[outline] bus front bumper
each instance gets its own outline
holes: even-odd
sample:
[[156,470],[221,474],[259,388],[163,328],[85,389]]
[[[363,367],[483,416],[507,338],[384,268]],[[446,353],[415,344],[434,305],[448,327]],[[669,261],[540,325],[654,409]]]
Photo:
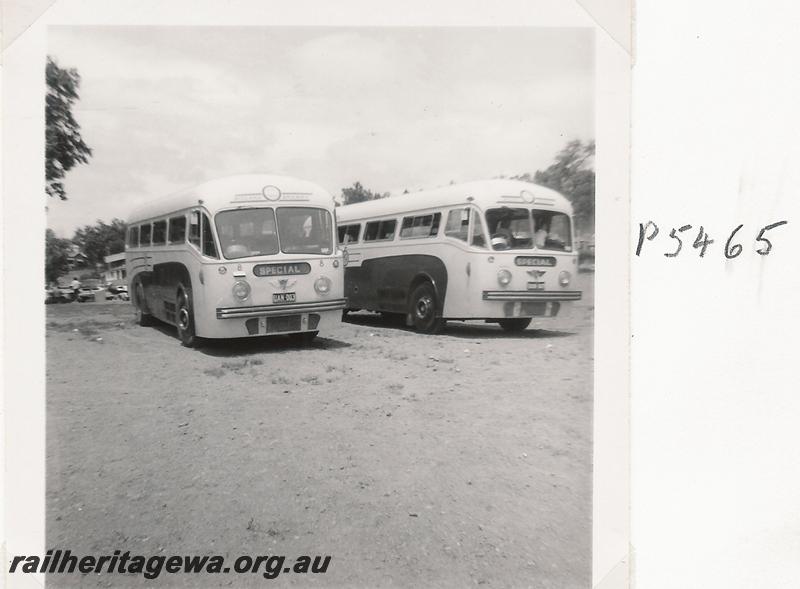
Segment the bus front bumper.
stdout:
[[545,317],[556,317],[559,313],[564,302],[580,300],[582,295],[581,291],[483,291],[483,300],[493,309],[490,313],[492,318],[522,318]]
[[482,298],[487,301],[536,302],[561,301],[569,301],[580,300],[582,295],[582,291],[495,291],[489,291],[487,290],[482,292]]
[[307,303],[294,303],[239,307],[216,308],[216,315],[217,319],[225,319],[275,316],[292,314],[315,313],[340,310],[345,308],[346,304],[346,299],[343,298],[326,301]]

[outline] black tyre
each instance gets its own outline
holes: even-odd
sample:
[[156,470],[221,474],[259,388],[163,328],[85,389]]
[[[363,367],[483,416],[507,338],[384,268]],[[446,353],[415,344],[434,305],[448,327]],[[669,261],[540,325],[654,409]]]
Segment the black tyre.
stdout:
[[136,321],[138,325],[146,327],[153,324],[153,318],[147,311],[143,288],[141,283],[137,283],[135,290],[135,299],[134,304],[136,312]]
[[443,329],[446,322],[439,316],[439,312],[435,290],[431,284],[426,282],[416,287],[412,293],[409,303],[409,314],[414,328],[421,333],[432,334],[440,333]]
[[514,319],[502,319],[498,321],[499,324],[502,329],[509,332],[520,332],[525,330],[530,324],[532,320],[531,318],[516,318]]
[[179,289],[176,307],[176,323],[178,336],[183,346],[192,347],[196,344],[197,340],[195,333],[195,328],[193,314],[191,291],[189,290]]

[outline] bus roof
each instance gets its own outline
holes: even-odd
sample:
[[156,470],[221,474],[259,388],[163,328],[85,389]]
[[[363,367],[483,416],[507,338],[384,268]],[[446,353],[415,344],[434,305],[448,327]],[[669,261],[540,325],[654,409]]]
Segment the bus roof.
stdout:
[[197,206],[201,202],[213,214],[218,209],[237,206],[270,205],[312,205],[332,207],[334,203],[332,196],[324,189],[318,185],[308,181],[286,176],[262,174],[244,174],[224,177],[205,182],[146,203],[134,209],[129,217],[128,222],[133,223],[170,214],[174,212]]
[[443,187],[347,205],[337,208],[337,219],[342,222],[389,216],[444,207],[463,205],[473,203],[483,210],[492,206],[534,206],[572,213],[572,206],[564,196],[553,190],[537,184],[517,180],[495,179],[450,185]]

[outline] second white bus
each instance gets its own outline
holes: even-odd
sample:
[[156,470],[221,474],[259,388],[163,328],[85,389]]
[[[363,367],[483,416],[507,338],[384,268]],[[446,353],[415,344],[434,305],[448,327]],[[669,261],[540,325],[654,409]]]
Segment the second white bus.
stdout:
[[463,184],[344,206],[337,209],[339,244],[346,249],[349,260],[345,275],[345,292],[348,310],[365,310],[404,315],[407,324],[424,333],[439,333],[447,320],[480,320],[495,322],[508,331],[524,331],[535,317],[555,317],[572,302],[581,299],[581,292],[573,287],[573,277],[577,270],[577,252],[574,246],[572,208],[568,200],[557,192],[535,184],[510,180],[491,180]]
[[211,181],[140,207],[129,217],[126,250],[126,261],[130,295],[140,324],[147,324],[154,318],[176,326],[181,342],[191,347],[198,338],[232,338],[264,335],[287,334],[307,343],[320,331],[339,323],[343,306],[343,257],[334,240],[334,199],[322,188],[310,182],[287,177],[267,175],[241,175]]

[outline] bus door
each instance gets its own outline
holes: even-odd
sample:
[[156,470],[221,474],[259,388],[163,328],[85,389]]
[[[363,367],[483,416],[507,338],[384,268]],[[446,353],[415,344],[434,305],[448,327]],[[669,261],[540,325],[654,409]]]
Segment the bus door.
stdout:
[[476,271],[477,260],[473,248],[486,249],[486,240],[479,211],[472,205],[449,210],[445,222],[445,237],[454,240],[451,244],[456,247],[448,248],[446,264],[448,269],[447,293],[444,312],[446,316],[455,317],[464,317],[468,316],[470,308],[475,307],[470,302],[471,285]]

